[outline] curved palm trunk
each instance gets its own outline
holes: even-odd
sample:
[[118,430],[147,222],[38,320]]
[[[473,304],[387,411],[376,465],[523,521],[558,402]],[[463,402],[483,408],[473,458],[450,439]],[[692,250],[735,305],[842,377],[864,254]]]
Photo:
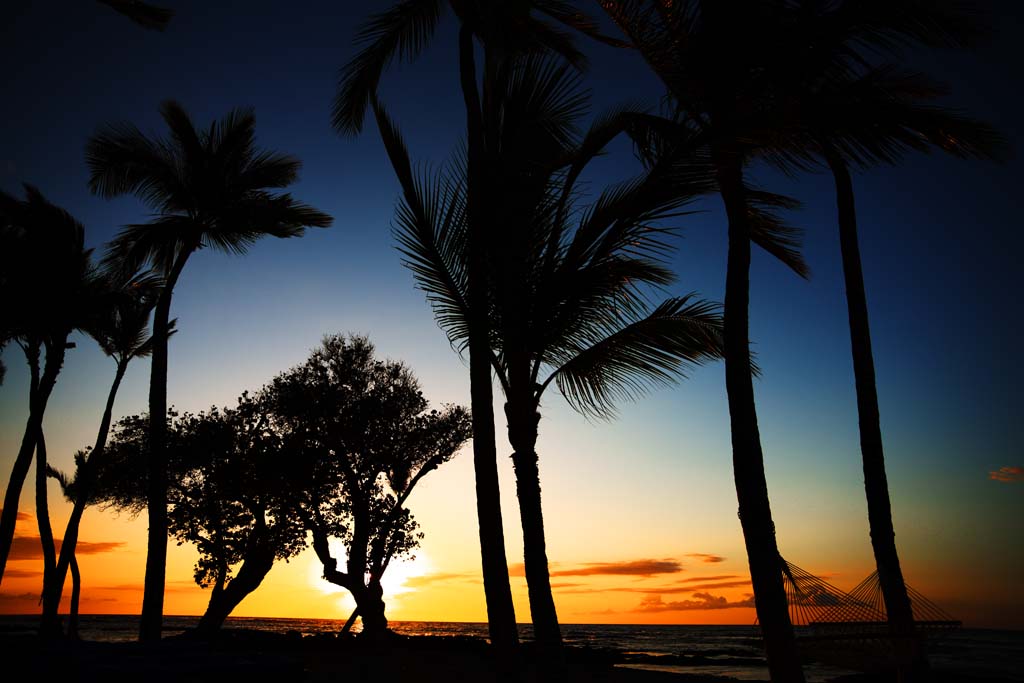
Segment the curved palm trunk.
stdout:
[[828,149],[826,156],[836,184],[838,217],[859,419],[860,437],[871,540],[890,629],[896,643],[900,667],[913,681],[926,675],[928,663],[923,651],[916,643],[911,602],[907,593],[897,551],[886,474],[864,281],[858,242],[856,214],[852,181],[848,168],[840,156]]
[[[56,567],[56,553],[52,529],[49,518],[47,487],[47,454],[44,433],[40,427],[38,435],[36,455],[35,509],[42,548],[43,562],[43,595],[44,611],[57,611],[57,605],[52,604],[54,600],[52,590],[48,590],[54,582]],[[44,618],[40,634],[46,636],[60,635],[59,624],[48,624]],[[56,594],[56,601],[59,602],[60,595]]]
[[464,24],[460,30],[459,40],[461,85],[467,112],[468,144],[467,198],[469,221],[468,297],[470,310],[469,339],[473,456],[483,578],[491,643],[501,651],[508,652],[519,643],[509,580],[502,525],[493,406],[493,393],[487,334],[486,254],[484,240],[483,210],[486,205],[483,127],[477,90],[472,29]]
[[793,630],[788,613],[779,551],[777,547],[768,494],[755,405],[749,347],[749,272],[751,252],[747,205],[742,177],[742,160],[733,150],[716,150],[714,157],[717,178],[727,214],[729,227],[727,276],[724,309],[724,341],[726,384],[730,417],[734,474],[741,522],[755,596],[757,616],[763,632],[771,680],[777,683],[802,683],[804,679]]
[[42,343],[32,342],[24,348],[30,368],[29,414],[19,451],[16,457],[5,495],[3,508],[0,514],[0,584],[3,577],[13,540],[22,488],[33,458],[47,402],[54,386],[62,365],[64,356],[64,348],[47,350],[47,361],[41,378],[39,374],[39,354]]
[[69,518],[63,538],[53,580],[49,586],[44,586],[44,595],[43,632],[52,631],[57,623],[59,603],[69,569],[74,560],[81,520],[91,494],[94,481],[94,475],[103,457],[112,417],[112,411],[118,390],[127,368],[128,360],[120,360],[117,365],[114,379],[108,394],[95,445],[88,459],[84,464],[78,478],[78,488],[72,512]]
[[147,556],[139,637],[140,641],[158,640],[161,636],[166,565],[168,520],[167,513],[167,479],[166,437],[169,314],[173,289],[191,250],[185,250],[178,258],[165,282],[164,287],[154,311],[152,339],[153,343],[149,403],[150,420],[147,507],[149,522],[147,541]]
[[69,612],[69,618],[67,636],[72,639],[78,639],[79,606],[81,590],[81,577],[77,560],[73,555],[70,562],[70,569],[72,577],[72,591]]
[[540,416],[532,400],[519,398],[506,403],[505,409],[508,422],[509,440],[514,450],[512,457],[516,475],[516,482],[523,533],[525,574],[527,582],[535,640],[545,647],[560,647],[562,643],[556,610],[551,589],[544,529],[539,478],[538,456],[535,450]]
[[275,552],[270,543],[262,540],[256,542],[248,549],[241,565],[234,578],[225,585],[218,584],[214,589],[207,607],[196,628],[198,634],[208,636],[218,631],[233,610],[244,598],[257,589],[272,567],[275,559]]

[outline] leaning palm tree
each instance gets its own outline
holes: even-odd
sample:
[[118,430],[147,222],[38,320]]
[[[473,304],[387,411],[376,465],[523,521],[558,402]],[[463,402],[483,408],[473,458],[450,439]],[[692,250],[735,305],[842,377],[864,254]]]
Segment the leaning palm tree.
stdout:
[[[69,566],[72,577],[72,590],[69,608],[69,616],[67,628],[67,636],[72,639],[78,639],[79,606],[81,591],[81,573],[73,550],[70,555]],[[81,472],[82,459],[85,454],[79,451],[75,456],[76,467],[75,474],[69,478],[65,473],[50,466],[47,467],[47,475],[57,481],[66,500],[73,503],[77,501],[76,489]]]
[[87,146],[87,161],[91,172],[89,184],[93,193],[109,198],[125,194],[137,194],[158,216],[148,223],[126,226],[112,242],[106,263],[125,272],[135,272],[147,262],[163,277],[164,286],[154,308],[152,362],[149,403],[150,426],[149,519],[148,550],[140,638],[147,641],[160,638],[167,539],[166,474],[167,344],[171,296],[189,257],[200,248],[207,247],[240,254],[264,235],[282,238],[301,236],[306,227],[327,227],[333,218],[293,199],[288,193],[271,193],[267,189],[287,187],[296,180],[301,161],[287,155],[256,149],[254,141],[254,115],[250,109],[236,109],[204,130],[198,130],[180,104],[171,100],[162,105],[161,114],[171,133],[168,139],[152,139],[130,124],[108,125],[91,138]]
[[755,404],[749,338],[749,292],[750,244],[756,235],[751,209],[756,198],[744,176],[744,168],[756,158],[792,160],[795,148],[784,110],[775,100],[776,81],[785,74],[781,65],[792,51],[787,42],[785,0],[763,0],[759,2],[692,0],[670,3],[640,0],[605,2],[603,6],[667,89],[671,110],[662,127],[676,132],[668,134],[704,147],[711,159],[718,191],[725,205],[728,227],[728,251],[724,309],[724,352],[735,482],[741,522],[755,596],[756,612],[762,628],[772,680],[803,681],[803,676],[783,586],[782,569],[770,507]]
[[846,292],[871,543],[890,628],[899,643],[909,643],[899,664],[910,679],[923,678],[928,664],[921,649],[912,646],[916,643],[913,614],[897,551],[884,458],[866,294],[858,241],[852,169],[866,169],[879,164],[897,164],[907,152],[938,149],[962,158],[999,159],[1006,143],[991,127],[933,103],[946,89],[919,74],[909,73],[890,65],[875,65],[850,78],[804,79],[805,86],[792,98],[806,124],[810,148],[815,149],[832,174],[836,188],[840,245]]
[[[42,473],[43,483],[36,488],[37,505],[45,511],[45,444],[42,440],[42,421],[48,401],[63,364],[70,334],[76,330],[90,330],[96,311],[102,309],[103,287],[91,263],[91,250],[84,249],[84,228],[72,215],[51,203],[34,187],[26,185],[24,201],[0,191],[0,237],[3,278],[0,282],[0,306],[3,314],[3,339],[19,345],[25,354],[30,369],[29,414],[22,441],[11,472],[0,517],[0,582],[11,549],[22,487],[37,448],[41,446],[38,473]],[[52,543],[45,546],[47,570],[53,566]],[[47,538],[46,528],[41,527],[41,537]],[[40,372],[41,354],[45,360]]]
[[[153,339],[149,332],[149,318],[160,293],[160,279],[144,274],[129,278],[126,282],[112,282],[111,287],[115,294],[112,303],[92,328],[91,334],[105,354],[115,360],[115,372],[101,419],[95,444],[91,451],[76,457],[76,467],[71,488],[66,485],[66,481],[58,477],[65,495],[74,505],[66,526],[56,567],[51,580],[44,580],[42,633],[55,635],[59,630],[58,611],[64,584],[69,567],[74,572],[75,553],[81,520],[86,507],[91,501],[97,470],[102,469],[115,399],[130,362],[134,359],[150,356],[153,346]],[[169,335],[173,334],[174,320],[169,323]]]
[[[486,239],[485,213],[492,193],[489,151],[494,149],[495,94],[503,90],[510,58],[525,52],[554,52],[579,67],[586,61],[557,23],[599,38],[596,24],[568,3],[557,0],[523,0],[488,3],[449,0],[406,0],[370,18],[361,28],[355,40],[362,48],[343,69],[332,120],[337,131],[354,135],[361,130],[367,107],[375,94],[384,69],[395,59],[412,61],[431,38],[448,5],[460,22],[458,41],[460,82],[467,115],[467,199],[469,264],[466,275],[469,316],[466,322],[469,355],[474,464],[482,569],[491,643],[506,651],[518,642],[503,537],[495,446],[492,385],[486,315],[487,297],[481,282],[485,279],[484,243]],[[484,52],[482,77],[478,80],[475,41],[480,43]]]
[[[582,141],[576,140],[575,125],[585,104],[568,69],[538,58],[518,60],[510,69],[507,89],[498,95],[499,147],[492,166],[499,190],[487,216],[494,228],[487,243],[489,360],[502,386],[523,529],[525,569],[536,640],[547,646],[557,646],[561,640],[548,572],[536,448],[540,403],[545,390],[553,383],[574,408],[590,415],[611,417],[617,400],[636,397],[648,386],[678,378],[686,368],[721,356],[720,321],[713,305],[690,297],[671,298],[652,308],[647,290],[667,286],[673,279],[661,260],[669,252],[664,241],[668,231],[651,225],[676,213],[685,203],[714,186],[706,164],[657,164],[638,179],[605,190],[590,208],[579,207],[578,177],[621,127],[624,111],[599,119]],[[467,168],[462,159],[437,179],[415,177],[402,138],[379,104],[375,103],[380,131],[403,189],[397,234],[407,264],[430,299],[452,345],[464,349],[469,339]]]

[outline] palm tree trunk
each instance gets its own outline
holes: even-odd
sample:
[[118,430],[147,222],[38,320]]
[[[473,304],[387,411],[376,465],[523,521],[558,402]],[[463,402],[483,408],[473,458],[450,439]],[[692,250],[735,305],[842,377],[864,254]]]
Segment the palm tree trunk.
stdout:
[[537,642],[547,648],[559,648],[562,643],[556,610],[551,589],[544,529],[539,478],[538,457],[535,450],[540,416],[533,402],[520,396],[506,403],[505,408],[508,424],[509,440],[514,450],[512,457],[515,470],[521,522],[523,531],[525,577],[527,581],[534,635]]
[[73,555],[70,562],[70,569],[72,577],[72,591],[69,612],[69,620],[67,634],[70,639],[78,639],[79,608],[81,589],[81,577],[77,560]]
[[468,146],[468,180],[467,197],[469,221],[468,297],[470,311],[469,330],[471,401],[475,482],[483,578],[491,643],[500,651],[510,652],[519,642],[509,580],[501,514],[493,404],[493,392],[487,333],[486,253],[485,249],[483,211],[486,206],[486,173],[483,128],[476,82],[473,37],[471,28],[463,23],[459,38],[461,85],[467,112]]
[[235,577],[222,586],[221,590],[215,590],[211,595],[210,601],[196,628],[197,633],[204,636],[211,635],[220,629],[226,619],[237,605],[248,595],[257,589],[273,566],[275,555],[273,547],[267,541],[257,541],[248,549]]
[[[36,453],[35,509],[42,548],[43,562],[43,599],[44,613],[48,611],[57,612],[57,605],[51,604],[54,599],[52,587],[55,579],[56,565],[56,553],[52,529],[49,517],[47,489],[48,480],[47,473],[47,454],[43,430],[39,428]],[[46,637],[60,636],[59,623],[48,624],[44,618],[40,634]],[[55,599],[59,603],[60,596],[58,592]]]
[[735,150],[715,150],[716,173],[729,224],[727,276],[724,309],[724,347],[726,379],[733,451],[733,463],[740,517],[755,596],[757,616],[763,632],[771,680],[776,683],[802,683],[804,679],[785,595],[780,555],[777,547],[768,494],[755,405],[749,346],[749,271],[751,254],[747,204],[742,176],[742,160]]
[[29,469],[38,439],[47,402],[63,363],[64,349],[53,349],[54,358],[51,364],[50,356],[51,350],[47,352],[47,359],[41,379],[39,373],[39,357],[41,342],[33,341],[23,346],[30,369],[29,413],[24,434],[11,474],[5,494],[3,509],[0,515],[0,582],[1,584],[7,561],[12,546],[22,488]]
[[897,551],[886,474],[865,288],[858,239],[854,194],[851,177],[845,162],[834,150],[826,148],[826,156],[836,184],[838,217],[858,409],[861,446],[870,535],[891,634],[896,642],[899,662],[908,680],[917,680],[927,675],[928,663],[923,651],[916,643],[912,608],[903,577]]
[[167,427],[167,384],[169,315],[173,288],[191,251],[186,249],[178,258],[167,278],[154,311],[152,340],[153,344],[149,400],[150,422],[147,506],[149,520],[144,590],[139,637],[140,641],[158,640],[161,636],[167,548],[167,466],[166,449]]
[[81,520],[91,494],[95,474],[103,457],[112,417],[112,411],[118,390],[127,368],[127,360],[122,360],[117,363],[115,376],[109,392],[94,448],[83,466],[78,478],[78,486],[72,512],[69,518],[64,535],[53,581],[48,592],[44,586],[43,633],[52,628],[57,622],[59,604],[69,567],[74,559]]

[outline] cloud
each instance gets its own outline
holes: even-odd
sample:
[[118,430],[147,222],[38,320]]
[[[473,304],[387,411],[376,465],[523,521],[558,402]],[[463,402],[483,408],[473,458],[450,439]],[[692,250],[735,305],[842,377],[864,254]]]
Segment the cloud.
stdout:
[[702,581],[713,581],[743,578],[738,575],[715,575],[711,576],[704,576],[684,578],[677,581],[677,583],[690,583]]
[[[682,564],[676,560],[670,559],[655,560],[651,558],[631,561],[613,562],[600,562],[584,563],[575,568],[551,571],[549,576],[556,577],[609,575],[618,576],[635,576],[648,577],[659,574],[674,573],[684,571]],[[510,576],[525,576],[523,563],[510,566]]]
[[[19,536],[15,535],[8,560],[12,561],[42,559],[42,553],[41,540],[39,536]],[[76,545],[76,555],[90,555],[111,552],[126,546],[124,542],[91,542],[79,540]],[[57,553],[60,549],[61,539],[55,539]]]
[[[20,511],[16,513],[16,522],[24,521],[28,521],[32,519],[31,515],[27,513],[21,512]],[[0,508],[0,515],[3,511],[3,508]]]
[[566,590],[565,593],[576,594],[614,592],[622,592],[646,594],[650,595],[691,593],[697,591],[731,588],[750,585],[751,581],[747,579],[738,579],[733,581],[702,583],[682,586],[676,585],[645,587],[617,587],[583,588],[575,590]]
[[25,570],[13,568],[6,568],[4,572],[4,578],[33,578],[42,576],[42,571],[37,571]]
[[408,588],[419,588],[436,583],[455,582],[480,582],[480,578],[478,574],[470,573],[433,573],[410,577],[405,580],[404,586]]
[[989,479],[991,480],[1008,483],[1024,482],[1024,467],[1018,466],[1004,466],[998,470],[989,472]]
[[[120,584],[101,586],[97,587],[91,590],[100,591],[130,592],[142,594],[144,590],[144,583],[130,583],[128,584]],[[192,581],[186,580],[177,580],[175,581],[167,581],[164,588],[165,592],[177,592],[190,591],[198,586]]]
[[700,558],[702,562],[707,563],[718,563],[722,562],[726,559],[725,557],[712,554],[700,553],[690,553],[686,555],[689,557]]
[[578,587],[584,584],[564,582],[560,583],[556,582],[551,583],[551,588],[556,589],[560,589]]
[[13,594],[0,593],[0,604],[5,603],[29,602],[36,606],[38,605],[40,599],[40,595],[36,593],[26,592],[27,593]]
[[713,610],[754,607],[754,600],[752,595],[738,601],[732,602],[723,596],[717,596],[704,592],[695,592],[692,599],[665,603],[660,595],[644,598],[634,611],[641,612],[660,612],[706,610]]

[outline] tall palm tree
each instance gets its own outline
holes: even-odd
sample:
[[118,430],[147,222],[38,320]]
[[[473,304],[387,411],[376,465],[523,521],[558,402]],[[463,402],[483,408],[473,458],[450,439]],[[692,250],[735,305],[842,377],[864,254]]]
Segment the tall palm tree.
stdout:
[[[907,45],[954,45],[978,36],[977,25],[961,3],[914,0],[874,0],[834,2],[763,0],[757,3],[692,1],[675,3],[611,2],[604,5],[666,85],[686,129],[705,135],[718,168],[721,191],[729,219],[730,242],[726,300],[726,362],[738,495],[759,614],[764,630],[773,679],[791,680],[798,667],[777,564],[777,549],[768,506],[752,392],[746,377],[739,376],[740,363],[732,362],[746,346],[746,320],[749,256],[743,234],[744,203],[750,196],[742,190],[742,168],[748,160],[758,155],[784,167],[807,167],[835,141],[836,130],[822,138],[822,121],[809,126],[809,108],[837,83],[847,84],[871,64],[873,56]],[[850,137],[827,154],[834,169],[842,154],[865,144],[891,153],[913,135],[904,130],[897,136],[903,143],[894,143],[892,121],[883,132],[868,133],[877,116],[873,111],[855,127],[868,137],[850,145]],[[885,490],[884,471],[864,462],[869,498],[879,499],[878,490]],[[891,519],[886,492],[884,513],[891,543]],[[909,619],[909,603],[904,600],[903,618]],[[872,537],[885,535],[884,528],[873,529]],[[862,411],[862,424],[871,415]],[[856,116],[846,118],[848,127]]]
[[[586,61],[567,35],[549,20],[601,39],[595,23],[569,3],[558,0],[519,0],[497,3],[472,0],[406,0],[367,20],[355,38],[361,49],[343,69],[332,122],[339,133],[356,134],[361,130],[367,107],[376,92],[383,71],[395,58],[411,62],[429,41],[447,6],[451,8],[460,23],[458,42],[460,81],[467,117],[467,198],[469,266],[467,272],[467,303],[471,313],[466,323],[469,354],[474,463],[483,577],[491,643],[506,651],[519,642],[507,568],[501,517],[494,430],[493,397],[486,314],[487,297],[483,287],[476,284],[485,278],[484,243],[486,239],[486,212],[491,192],[489,154],[494,150],[495,94],[503,90],[510,57],[525,52],[551,51],[581,67]],[[483,45],[483,73],[478,86],[475,41]]]
[[803,681],[803,675],[786,603],[781,564],[770,507],[754,397],[749,340],[749,293],[750,243],[756,236],[751,209],[756,198],[744,177],[744,168],[757,157],[791,162],[795,148],[784,110],[775,100],[776,81],[784,75],[790,51],[785,0],[763,0],[759,2],[687,0],[671,3],[628,0],[603,3],[603,7],[632,43],[667,90],[673,109],[667,123],[676,127],[679,136],[704,147],[710,156],[718,189],[726,209],[728,228],[728,248],[724,316],[724,347],[734,475],[741,522],[755,596],[756,610],[763,632],[772,681]]
[[296,180],[301,161],[287,155],[256,149],[254,141],[255,118],[251,109],[236,109],[204,130],[198,130],[181,105],[169,100],[160,109],[171,136],[152,140],[131,124],[108,125],[92,137],[87,146],[87,161],[91,172],[89,184],[93,193],[109,198],[125,194],[137,194],[158,216],[148,223],[126,226],[111,243],[107,263],[133,273],[147,262],[163,276],[164,286],[154,308],[152,362],[149,402],[150,427],[149,526],[147,565],[139,639],[158,640],[161,630],[167,537],[166,473],[167,345],[171,296],[189,257],[200,248],[207,247],[240,254],[264,235],[282,238],[302,236],[305,227],[327,227],[333,218],[293,199],[289,193],[269,193],[268,189],[285,188]]
[[[84,249],[84,228],[72,215],[51,203],[34,187],[26,184],[24,201],[0,191],[0,238],[4,273],[0,294],[4,322],[3,339],[17,343],[25,354],[30,370],[29,413],[22,441],[12,469],[0,518],[0,582],[11,549],[22,487],[35,451],[40,446],[40,467],[45,480],[45,444],[42,440],[42,422],[47,403],[62,367],[71,331],[90,329],[96,311],[102,308],[103,288],[91,262],[91,250]],[[37,503],[45,509],[45,485],[37,488]],[[40,372],[40,355],[45,361]],[[41,536],[46,537],[45,528],[41,528]]]
[[[160,292],[160,280],[146,274],[133,277],[123,282],[111,282],[111,288],[115,293],[112,304],[96,322],[90,332],[105,354],[115,360],[115,374],[107,398],[93,449],[77,458],[72,487],[66,486],[68,480],[57,478],[65,495],[74,505],[66,526],[56,567],[51,580],[44,580],[42,633],[55,634],[59,631],[58,610],[68,569],[74,567],[75,553],[81,520],[86,507],[91,502],[96,470],[102,468],[116,394],[132,359],[150,356],[153,348],[153,339],[149,332],[149,319]],[[174,320],[169,323],[169,334],[173,334]]]
[[[617,399],[636,397],[647,386],[677,378],[685,368],[721,356],[720,321],[713,305],[689,297],[671,298],[652,308],[648,303],[647,289],[663,287],[673,280],[661,261],[666,254],[665,231],[651,224],[675,214],[683,204],[714,186],[706,164],[657,164],[640,178],[606,190],[588,210],[578,206],[577,178],[622,126],[623,112],[599,119],[582,141],[576,140],[575,125],[585,104],[567,67],[531,57],[513,64],[506,91],[498,95],[499,146],[492,168],[498,192],[488,214],[493,226],[486,254],[490,360],[503,389],[523,528],[525,567],[536,640],[555,647],[561,640],[547,566],[536,447],[540,401],[552,382],[575,409],[608,418]],[[468,332],[467,167],[462,160],[436,180],[415,177],[398,129],[375,101],[380,131],[403,189],[403,203],[398,212],[398,237],[408,265],[431,301],[452,345],[465,348]]]
[[[1006,143],[994,129],[959,113],[933,104],[947,89],[919,74],[907,72],[890,64],[872,65],[849,77],[822,78],[814,72],[815,62],[808,60],[811,79],[805,73],[791,100],[807,128],[808,144],[825,163],[833,176],[836,191],[840,244],[847,301],[870,536],[890,628],[898,643],[902,643],[900,666],[908,680],[924,678],[928,663],[915,641],[913,614],[897,551],[884,459],[866,293],[860,255],[851,168],[866,169],[879,164],[897,164],[907,152],[938,149],[962,158],[999,159]],[[971,17],[964,16],[961,26],[971,27]],[[823,33],[810,30],[811,37]]]

